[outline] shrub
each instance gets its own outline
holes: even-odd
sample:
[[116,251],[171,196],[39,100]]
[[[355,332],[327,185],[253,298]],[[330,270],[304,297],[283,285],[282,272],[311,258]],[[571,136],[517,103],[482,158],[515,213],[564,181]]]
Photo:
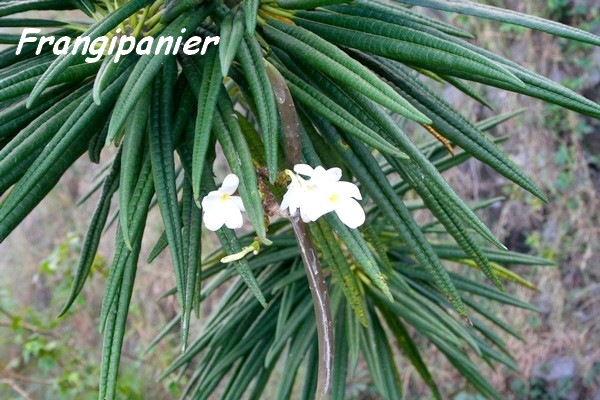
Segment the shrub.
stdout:
[[[115,197],[120,201],[115,250],[99,320],[104,337],[99,398],[114,398],[122,343],[149,209],[158,204],[165,231],[152,250],[149,262],[168,246],[177,286],[169,294],[177,297],[181,311],[156,340],[179,328],[182,352],[164,374],[184,373],[188,381],[183,397],[261,398],[273,373],[283,365],[276,398],[289,398],[297,378],[303,376],[302,398],[344,398],[346,380],[363,357],[376,390],[385,399],[403,396],[396,360],[399,349],[430,388],[433,397],[442,398],[421,354],[424,340],[437,347],[475,389],[487,398],[501,398],[478,369],[478,360],[517,368],[497,330],[519,337],[518,331],[492,313],[480,299],[535,310],[504,291],[503,280],[532,285],[505,267],[508,263],[549,265],[546,260],[506,250],[472,210],[489,205],[493,200],[468,206],[439,175],[473,156],[543,201],[545,196],[486,131],[522,111],[482,121],[469,121],[432,90],[434,80],[450,84],[486,105],[469,81],[526,94],[593,117],[600,117],[598,105],[549,80],[469,42],[472,34],[428,16],[417,6],[512,24],[599,46],[599,37],[552,21],[468,1],[424,0],[354,0],[255,0],[237,1],[191,0],[72,1],[32,0],[0,3],[0,27],[53,27],[55,35],[118,38],[122,33],[136,37],[220,36],[220,43],[201,55],[127,55],[117,63],[108,53],[99,63],[87,63],[79,53],[53,54],[49,45],[37,56],[37,43],[26,43],[17,56],[15,46],[0,52],[0,192],[5,194],[0,209],[1,242],[48,193],[66,170],[87,152],[91,162],[100,164],[105,143],[119,150],[98,168],[104,180],[93,189],[101,192],[63,312],[67,311],[85,284]],[[221,154],[239,181],[240,206],[225,188],[216,194],[232,202],[219,218],[244,210],[253,229],[239,237],[226,226],[216,230],[222,248],[201,257],[202,199],[217,188],[212,172]],[[192,312],[220,287],[228,288],[196,339],[189,340]],[[10,16],[21,12],[70,9],[83,11],[90,22],[66,22]],[[360,189],[334,214],[319,201],[339,201],[331,193],[341,175]],[[299,164],[331,168],[325,181],[304,181],[290,170]],[[479,269],[491,284],[445,269],[443,259]],[[279,208],[287,185],[301,200],[301,216]],[[346,225],[365,208],[366,220],[358,229]],[[416,210],[428,210],[432,220],[418,223],[413,215]],[[310,182],[324,195],[307,201]],[[17,35],[1,34],[2,43],[18,44]],[[431,135],[431,141],[418,141],[423,134]]]

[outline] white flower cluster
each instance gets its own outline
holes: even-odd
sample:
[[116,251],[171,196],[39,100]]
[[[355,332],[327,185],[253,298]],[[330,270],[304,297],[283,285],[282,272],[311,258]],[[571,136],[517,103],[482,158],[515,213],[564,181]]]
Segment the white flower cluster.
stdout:
[[[294,167],[295,173],[286,169],[286,173],[291,177],[291,182],[284,196],[280,207],[281,211],[289,210],[290,216],[296,216],[299,210],[301,219],[305,222],[312,222],[330,212],[335,212],[343,223],[353,229],[363,224],[365,220],[365,213],[357,200],[363,199],[357,186],[350,182],[340,181],[342,173],[340,168],[333,168],[326,170],[320,166],[314,168],[305,164],[299,164]],[[202,206],[204,213],[204,224],[210,231],[216,231],[224,225],[231,229],[236,229],[241,227],[243,223],[242,213],[245,209],[240,196],[233,196],[239,185],[239,178],[233,174],[229,174],[224,180],[222,186],[218,190],[210,192],[202,201]]]
[[[334,211],[343,223],[353,229],[363,224],[365,220],[365,212],[357,201],[363,199],[357,186],[350,182],[340,181],[342,173],[341,168],[333,168],[326,170],[320,166],[313,168],[305,164],[299,164],[294,167],[295,174],[288,170],[286,171],[292,180],[283,198],[281,205],[281,210],[289,209],[290,216],[295,216],[299,209],[303,222],[312,222],[324,215]],[[311,179],[305,180],[299,175],[303,175]]]

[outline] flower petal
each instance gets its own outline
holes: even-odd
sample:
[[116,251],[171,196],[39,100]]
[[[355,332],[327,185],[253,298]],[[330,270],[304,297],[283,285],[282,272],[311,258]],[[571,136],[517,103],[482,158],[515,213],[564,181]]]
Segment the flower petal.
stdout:
[[323,178],[327,176],[327,172],[322,166],[318,166],[314,168],[314,172],[312,176],[312,178]]
[[331,168],[326,171],[328,178],[329,178],[336,182],[340,180],[342,175],[342,171],[341,169],[337,167],[332,167],[334,168]]
[[230,195],[229,200],[231,200],[240,211],[244,212],[246,211],[242,201],[241,197],[237,196],[231,196]]
[[306,164],[296,164],[294,167],[294,171],[299,174],[311,177],[313,175],[314,171],[314,170],[310,165]]
[[316,220],[325,214],[334,210],[334,205],[329,199],[327,195],[324,191],[318,190],[305,194],[301,207],[301,211],[312,221]]
[[225,222],[227,215],[223,213],[221,209],[217,208],[212,211],[208,212],[204,211],[203,220],[204,224],[209,231],[215,231],[221,228]]
[[311,184],[327,189],[329,185],[336,182],[340,179],[342,174],[341,169],[336,167],[326,170],[321,166],[317,166],[315,169],[310,181]]
[[228,212],[226,216],[225,223],[228,228],[233,229],[237,229],[242,227],[243,223],[243,219],[241,211],[231,202],[232,206],[228,208]]
[[294,216],[296,212],[300,205],[298,197],[298,193],[291,189],[284,194],[282,201],[280,205],[280,210],[285,211],[283,210],[289,209],[290,216]]
[[335,183],[332,190],[340,196],[345,198],[350,197],[357,198],[355,199],[361,200],[362,198],[361,194],[357,186],[353,183],[344,181],[340,181]]
[[303,222],[306,223],[313,222],[313,220],[311,220],[309,216],[305,213],[304,209],[301,208],[300,211],[300,215]]
[[225,177],[225,178],[220,189],[218,190],[222,193],[232,195],[237,189],[239,185],[239,178],[234,174],[230,174]]
[[335,210],[336,213],[342,222],[350,228],[354,229],[361,225],[365,222],[365,212],[357,201],[349,198],[346,198],[338,202],[338,205]]
[[204,211],[208,211],[214,208],[219,206],[219,205],[221,194],[219,191],[212,191],[202,199],[202,208]]

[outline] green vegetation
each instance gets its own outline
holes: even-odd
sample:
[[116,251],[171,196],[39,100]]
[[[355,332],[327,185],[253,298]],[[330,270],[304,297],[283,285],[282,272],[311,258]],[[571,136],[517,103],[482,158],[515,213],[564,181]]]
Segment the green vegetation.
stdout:
[[[473,388],[486,398],[502,398],[478,368],[481,362],[513,370],[519,369],[499,332],[521,339],[518,329],[497,316],[499,305],[535,311],[535,307],[508,294],[503,288],[509,281],[533,290],[536,286],[509,268],[513,265],[552,265],[547,260],[506,250],[474,211],[493,205],[498,199],[464,202],[440,175],[475,157],[531,194],[518,193],[537,206],[548,198],[496,143],[487,131],[518,115],[519,111],[471,122],[435,92],[439,82],[450,84],[475,99],[484,102],[472,81],[553,102],[547,121],[561,131],[572,110],[598,119],[600,106],[562,86],[469,42],[471,33],[425,15],[426,8],[475,16],[474,25],[490,19],[506,25],[537,29],[565,38],[565,42],[599,46],[600,37],[550,21],[470,2],[456,3],[440,0],[356,1],[349,5],[341,1],[80,1],[69,2],[94,21],[64,24],[62,35],[112,35],[117,28],[152,36],[188,29],[186,34],[221,35],[220,47],[198,57],[128,56],[117,65],[108,57],[100,64],[85,64],[79,56],[32,55],[32,48],[17,57],[11,47],[0,54],[0,115],[8,123],[0,127],[0,240],[4,240],[50,191],[69,167],[86,153],[97,166],[99,201],[77,261],[72,261],[70,244],[56,250],[39,271],[57,288],[52,301],[67,299],[60,314],[73,314],[91,281],[106,280],[105,296],[96,314],[104,336],[99,367],[81,348],[69,353],[57,342],[26,328],[15,314],[6,313],[14,332],[23,335],[18,363],[37,363],[42,371],[60,362],[65,376],[49,375],[56,394],[100,395],[100,399],[143,396],[145,388],[131,363],[120,369],[128,317],[135,313],[135,303],[130,306],[149,210],[157,204],[164,230],[149,258],[169,247],[175,287],[164,295],[174,297],[180,309],[150,347],[176,335],[181,354],[169,363],[162,377],[182,383],[166,385],[171,394],[184,397],[255,398],[323,397],[344,398],[353,394],[347,383],[363,362],[372,383],[366,390],[387,399],[402,397],[398,360],[411,364],[435,398],[444,398],[424,354],[428,346],[437,348]],[[287,184],[283,170],[299,163],[342,168],[344,179],[358,183],[368,220],[357,230],[347,228],[333,213],[308,224],[277,211]],[[212,173],[225,163],[241,180],[239,192],[254,230],[237,235],[225,227],[216,232],[222,248],[209,250],[202,232],[201,198],[217,186]],[[64,2],[34,1],[0,4],[0,25],[16,12],[67,8]],[[96,254],[103,229],[117,223],[115,255],[109,269]],[[567,167],[551,186],[563,192],[577,179],[569,171],[573,149],[566,145],[557,150],[557,161]],[[251,244],[259,252],[228,264],[219,261]],[[220,298],[207,317],[200,313],[202,302]],[[26,326],[45,333],[56,327],[56,321]],[[552,15],[562,20],[561,2],[551,2]],[[27,320],[52,320],[33,311],[25,313]],[[194,315],[200,319],[201,333],[194,332]],[[115,153],[103,149],[105,143],[119,148]],[[76,375],[83,363],[90,375]],[[301,256],[315,250],[319,260]],[[464,391],[456,398],[478,398]],[[578,125],[578,135],[590,130]]]

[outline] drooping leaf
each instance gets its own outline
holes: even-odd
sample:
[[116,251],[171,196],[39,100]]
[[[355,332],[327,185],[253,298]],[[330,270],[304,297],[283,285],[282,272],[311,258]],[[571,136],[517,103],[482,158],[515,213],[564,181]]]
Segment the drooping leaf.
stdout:
[[335,79],[360,90],[367,96],[394,111],[418,122],[427,124],[431,122],[429,118],[417,110],[406,100],[400,96],[385,83],[378,78],[370,71],[344,53],[340,49],[316,35],[302,28],[274,20],[270,20],[263,28],[267,37],[281,47],[326,73],[330,74]]
[[[85,57],[79,53],[72,54],[73,44],[68,49],[67,53],[58,57],[48,68],[35,84],[28,99],[28,106],[32,105],[43,91],[47,87],[54,82],[57,77],[70,66],[80,61]],[[149,4],[152,0],[132,0],[117,9],[108,16],[94,24],[85,32],[85,36],[89,37],[91,41],[106,34],[118,25],[121,21],[134,13],[141,8]],[[2,16],[2,11],[0,8],[0,16]]]

